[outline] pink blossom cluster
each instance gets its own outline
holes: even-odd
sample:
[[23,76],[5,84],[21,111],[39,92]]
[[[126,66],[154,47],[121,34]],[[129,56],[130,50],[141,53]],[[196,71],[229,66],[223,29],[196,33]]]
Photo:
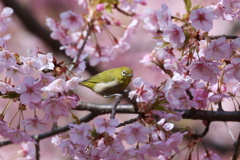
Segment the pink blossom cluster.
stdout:
[[[23,130],[29,131],[36,130],[42,131],[46,131],[47,127],[47,121],[56,122],[60,116],[68,117],[69,109],[76,107],[79,100],[78,96],[71,92],[78,84],[82,78],[77,77],[73,77],[68,80],[63,80],[62,78],[53,76],[54,72],[56,72],[56,69],[53,58],[52,53],[48,53],[46,54],[42,53],[36,48],[28,51],[29,55],[26,57],[17,55],[10,51],[3,48],[0,52],[1,69],[1,73],[6,75],[5,81],[1,80],[0,87],[0,92],[3,97],[7,99],[15,99],[14,101],[15,105],[18,105],[21,112],[27,109],[36,110],[42,110],[44,113],[44,117],[38,117],[35,112],[34,117],[27,118],[19,122],[18,129],[16,130],[11,127],[8,127],[7,123],[0,121],[2,122],[0,135],[10,139],[15,143],[18,143],[22,141],[28,141],[32,138]],[[3,120],[6,110],[5,112],[5,108],[1,114],[1,120]],[[38,76],[33,75],[33,72],[39,72]],[[21,76],[25,76],[24,80]],[[45,94],[45,100],[43,95],[43,94]],[[19,138],[16,140],[14,139]]]
[[[136,28],[138,27],[139,21],[138,17],[133,18],[130,23],[126,26],[121,24],[119,20],[112,17],[108,17],[104,10],[104,4],[98,4],[93,10],[89,11],[89,14],[81,15],[72,11],[68,11],[60,13],[60,22],[57,21],[51,18],[46,18],[46,23],[52,32],[51,34],[51,38],[59,41],[62,45],[59,49],[64,50],[66,54],[72,58],[76,58],[80,49],[84,43],[84,39],[88,39],[83,51],[84,51],[82,55],[77,59],[79,63],[78,68],[84,71],[85,67],[84,59],[89,56],[90,60],[89,61],[90,65],[95,66],[100,63],[104,63],[109,62],[115,60],[117,56],[123,53],[130,48],[130,41],[135,33]],[[122,0],[119,7],[126,11],[135,11],[138,3],[144,5],[147,3],[143,0],[137,0],[133,2],[123,1]],[[125,30],[122,36],[119,38],[113,33],[109,30],[115,26]],[[99,37],[106,33],[109,35],[109,39],[110,43],[104,44]],[[90,3],[88,9],[93,7]],[[93,33],[88,36],[88,32]],[[78,4],[83,6],[83,3]],[[88,4],[84,3],[84,5],[88,5]],[[86,25],[87,23],[92,25]]]
[[[76,159],[120,159],[118,160],[127,159],[140,159],[144,160],[146,156],[151,157],[159,157],[166,158],[170,156],[174,152],[179,153],[178,145],[180,144],[185,133],[178,132],[173,134],[169,131],[173,130],[174,124],[165,122],[165,119],[161,119],[158,123],[148,126],[138,122],[122,127],[117,133],[116,126],[120,123],[115,119],[107,120],[103,118],[97,118],[93,121],[95,122],[95,127],[91,128],[87,123],[81,123],[80,125],[74,124],[69,124],[70,127],[69,138],[65,139],[60,136],[56,136],[52,138],[52,142],[56,147],[61,149],[64,154],[68,154],[72,157]],[[136,147],[127,147],[123,144],[136,145]]]
[[8,27],[12,20],[10,17],[13,13],[13,9],[9,7],[5,7],[5,9],[4,7],[0,15],[0,34],[1,32],[0,41],[0,46],[5,46],[5,42],[9,40],[10,40],[11,36],[10,34],[3,35],[7,30]]
[[[129,98],[136,102],[139,114],[143,115],[138,121],[120,128],[118,119],[95,118],[93,127],[86,123],[72,123],[68,125],[70,129],[66,136],[58,135],[52,138],[52,143],[62,151],[64,155],[68,154],[74,159],[145,159],[149,157],[156,157],[160,159],[169,159],[180,152],[178,147],[185,136],[190,136],[189,132],[179,132],[173,131],[174,124],[167,121],[171,120],[180,121],[183,113],[175,111],[193,108],[207,111],[209,104],[216,104],[226,99],[234,98],[239,94],[240,86],[240,38],[234,38],[223,36],[212,36],[208,33],[213,27],[213,21],[217,19],[232,21],[240,18],[240,0],[221,0],[216,4],[205,7],[188,8],[188,16],[174,16],[167,4],[162,4],[158,11],[149,9],[142,13],[135,13],[139,4],[146,5],[146,0],[119,0],[117,4],[115,1],[104,1],[99,4],[78,0],[78,4],[83,8],[88,8],[88,13],[81,14],[71,11],[67,11],[60,14],[60,21],[50,18],[46,18],[46,23],[52,32],[50,36],[61,43],[60,49],[65,50],[65,54],[75,59],[76,69],[70,73],[65,62],[57,62],[52,53],[42,53],[37,47],[27,50],[27,56],[22,56],[7,49],[5,42],[11,38],[9,34],[0,38],[0,73],[6,75],[4,80],[0,80],[0,93],[2,98],[9,99],[9,103],[3,109],[0,115],[0,135],[10,140],[14,143],[29,142],[23,145],[20,153],[26,158],[32,159],[36,151],[31,148],[35,141],[29,134],[35,130],[42,132],[46,131],[49,123],[57,123],[60,117],[68,117],[71,110],[77,106],[80,99],[73,91],[82,79],[78,77],[86,68],[86,59],[93,66],[115,60],[119,56],[130,48],[130,42],[134,37],[138,28],[142,23],[144,28],[153,34],[157,41],[156,47],[150,54],[146,54],[140,63],[154,67],[170,77],[155,85],[146,82],[140,77],[135,78],[132,83],[135,89],[129,92]],[[19,121],[15,128],[10,122],[6,122],[4,117],[9,108],[10,103],[18,105],[16,113],[20,112]],[[11,8],[5,7],[0,15],[0,32],[5,33],[11,21],[10,15],[14,13]],[[133,18],[124,26],[118,19],[111,14],[113,9]],[[109,31],[113,27],[118,27],[124,29],[124,33],[119,38]],[[207,150],[202,159],[222,159],[216,154]],[[34,110],[32,117],[23,118],[22,113],[26,110]],[[106,31],[108,35],[110,43],[105,44],[100,38]],[[226,84],[231,81],[233,87]],[[38,114],[40,110],[44,115]]]
[[[139,97],[145,99],[144,103],[149,103],[145,95],[151,92],[153,96],[161,93],[166,99],[168,103],[163,105],[171,110],[178,109],[186,109],[192,107],[198,109],[205,109],[209,102],[217,103],[227,98],[230,98],[236,94],[238,89],[235,86],[239,86],[240,80],[240,70],[239,66],[240,62],[239,56],[240,42],[240,38],[228,39],[224,36],[215,38],[207,35],[205,31],[211,30],[213,26],[213,20],[223,18],[221,17],[218,9],[222,8],[221,15],[225,14],[226,15],[231,13],[232,18],[239,19],[239,9],[240,1],[235,1],[221,0],[219,3],[203,8],[194,9],[190,14],[189,19],[184,19],[190,26],[180,24],[177,17],[175,22],[170,10],[164,3],[159,11],[147,11],[143,21],[146,28],[152,33],[154,33],[160,37],[157,43],[157,47],[153,50],[151,54],[146,55],[140,62],[148,66],[156,66],[162,69],[164,73],[171,77],[162,83],[158,90],[153,91],[148,89],[144,93],[139,92],[139,88],[144,89],[139,83],[134,83],[138,81],[138,78],[134,80],[133,84],[136,88],[137,101],[139,101]],[[234,81],[235,84],[234,87],[226,86],[228,81]],[[234,90],[235,94],[231,94],[229,93]],[[222,5],[227,3],[230,3],[228,5],[224,6]],[[231,20],[226,18],[223,20]]]

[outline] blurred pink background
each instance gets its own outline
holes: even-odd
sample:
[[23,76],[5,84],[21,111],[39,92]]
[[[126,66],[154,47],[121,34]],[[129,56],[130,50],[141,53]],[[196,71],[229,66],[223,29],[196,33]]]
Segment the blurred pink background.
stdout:
[[[156,44],[151,34],[150,34],[139,26],[138,32],[131,42],[132,48],[125,53],[121,55],[114,61],[109,63],[98,65],[99,70],[122,66],[128,66],[134,69],[134,78],[141,77],[147,82],[158,85],[163,81],[165,76],[158,70],[154,70],[150,68],[147,68],[141,64],[139,62],[145,54],[150,53]],[[22,3],[29,8],[31,12],[42,25],[47,28],[45,24],[45,17],[51,17],[59,20],[59,13],[69,10],[80,11],[75,0],[71,0],[67,1],[63,0],[34,0],[30,1],[26,0],[18,0],[18,2]],[[28,32],[23,26],[15,14],[13,17],[13,21],[8,31],[12,35],[12,39],[7,42],[8,49],[21,55],[26,55],[26,51],[34,46],[38,46],[42,52],[50,52],[49,46],[43,42],[37,37],[31,33]],[[213,122],[210,127],[210,131],[203,141],[209,149],[221,155],[225,159],[229,159],[233,152],[233,142],[222,122]],[[56,149],[50,142],[51,138],[47,138],[40,142],[41,151],[40,149],[41,158],[39,159],[66,160],[71,159],[67,156],[63,157],[61,151]],[[147,0],[147,8],[152,8],[156,10],[161,8],[161,4],[166,3],[171,10],[173,15],[178,13],[183,14],[185,10],[183,1],[169,0]],[[82,101],[86,101],[96,103],[113,103],[112,100],[103,98],[97,95],[90,90],[80,86],[76,89]],[[213,30],[209,33],[213,35],[231,34],[234,23],[231,23],[219,20],[220,21],[214,21]],[[8,146],[0,148],[0,160],[7,160],[16,155],[16,151],[21,147],[18,145],[8,145]],[[184,128],[187,126],[191,126],[197,133],[201,133],[204,128],[201,121],[183,120],[175,125],[180,128]],[[230,129],[233,133],[236,138],[239,132],[240,124],[238,123],[228,123]],[[135,115],[117,115],[116,119],[120,119],[120,122],[137,116]],[[11,119],[16,110],[14,109],[14,105],[11,105],[12,113],[8,113],[6,116],[6,121]],[[73,120],[70,119],[62,118],[59,122],[59,126],[65,125]],[[201,4],[205,5],[218,2],[216,0],[203,0]],[[226,100],[222,106],[232,106],[231,102]],[[184,158],[186,152],[185,151],[179,156],[174,159],[180,159]],[[66,57],[58,56],[58,53],[54,53],[59,60],[66,59]],[[129,18],[125,19],[125,15],[120,17],[123,22],[128,22]],[[90,74],[84,72],[83,79],[89,78]],[[75,112],[80,117],[84,116],[85,112]],[[200,155],[204,152],[203,147],[199,144]],[[1,104],[5,104],[8,102],[0,98]],[[141,12],[145,7],[139,6],[138,11]],[[194,0],[193,5],[198,3],[201,1]],[[3,6],[0,1],[0,7],[2,11]],[[0,79],[3,79],[5,75],[1,75]],[[32,110],[28,114],[33,115]],[[184,147],[186,145],[181,145],[180,149]],[[116,33],[117,35],[121,35],[121,30],[120,33]],[[109,118],[109,115],[105,115],[106,118]],[[24,159],[18,157],[19,160]],[[195,154],[193,157],[196,156],[196,149]],[[223,109],[228,110],[232,109]]]

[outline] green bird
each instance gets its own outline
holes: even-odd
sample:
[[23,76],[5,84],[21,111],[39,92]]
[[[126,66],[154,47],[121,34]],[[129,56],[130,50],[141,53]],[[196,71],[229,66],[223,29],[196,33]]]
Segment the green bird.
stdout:
[[89,88],[96,93],[105,97],[119,93],[123,92],[127,87],[131,81],[131,80],[133,76],[133,71],[131,68],[127,67],[121,67],[119,68],[115,68],[107,70],[104,71],[98,74],[93,76],[90,78],[79,83],[79,84],[88,88]]

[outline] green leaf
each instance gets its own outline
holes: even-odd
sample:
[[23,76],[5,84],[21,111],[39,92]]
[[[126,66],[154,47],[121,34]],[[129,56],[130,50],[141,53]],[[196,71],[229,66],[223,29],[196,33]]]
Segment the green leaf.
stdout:
[[112,13],[112,5],[110,4],[108,4],[105,6],[105,10],[109,12],[110,13]]
[[175,112],[168,109],[163,105],[161,104],[165,104],[168,103],[164,100],[159,101],[161,100],[157,100],[152,104],[151,108],[154,110],[164,111],[168,113],[172,113],[175,114]]
[[185,6],[188,13],[190,13],[192,4],[191,1],[192,0],[184,0]]

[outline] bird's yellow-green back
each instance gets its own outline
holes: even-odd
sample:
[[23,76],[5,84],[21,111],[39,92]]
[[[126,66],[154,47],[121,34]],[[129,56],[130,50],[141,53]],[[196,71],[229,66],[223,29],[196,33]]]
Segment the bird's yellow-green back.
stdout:
[[95,92],[96,93],[101,95],[106,96],[114,94],[119,93],[125,90],[131,81],[131,80],[133,76],[133,72],[131,68],[127,67],[121,67],[119,68],[115,68],[104,71],[96,75],[95,75],[88,79],[81,82],[79,83],[82,85],[89,88]]

